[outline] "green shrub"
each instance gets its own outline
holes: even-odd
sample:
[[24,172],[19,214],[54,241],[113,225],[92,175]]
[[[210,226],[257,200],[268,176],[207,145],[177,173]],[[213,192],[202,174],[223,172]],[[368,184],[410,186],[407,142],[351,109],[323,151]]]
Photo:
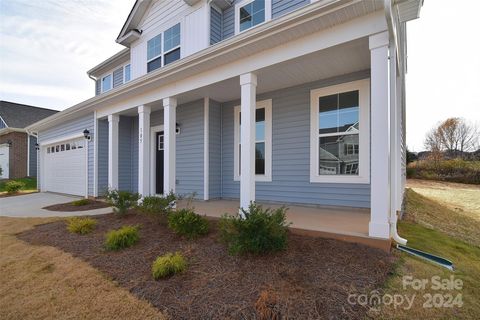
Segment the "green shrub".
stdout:
[[240,254],[249,253],[258,254],[286,249],[287,243],[288,224],[286,221],[286,208],[283,207],[273,210],[269,208],[265,209],[255,203],[251,203],[248,210],[241,209],[245,217],[224,215],[221,219],[219,224],[221,239],[227,246],[230,254]]
[[164,196],[152,196],[144,197],[141,204],[139,208],[142,212],[157,215],[164,215],[168,214],[171,210],[174,204],[177,199],[176,195],[172,191],[168,195]]
[[83,234],[87,234],[93,231],[97,223],[97,221],[91,218],[86,217],[82,218],[78,217],[72,217],[67,220],[67,230],[71,233]]
[[153,278],[156,280],[174,275],[175,274],[182,272],[186,269],[187,265],[185,258],[178,252],[174,254],[170,253],[166,254],[157,258],[152,265],[152,270]]
[[207,234],[209,230],[209,225],[207,220],[203,217],[197,214],[191,209],[182,209],[175,212],[170,213],[168,217],[168,227],[178,234],[186,237],[189,239],[193,239],[203,235]]
[[18,181],[10,181],[5,184],[5,190],[6,190],[8,194],[12,194],[16,193],[25,187],[25,183]]
[[76,206],[84,206],[90,204],[90,200],[88,199],[81,199],[79,200],[78,200],[71,202],[71,205]]
[[133,245],[138,242],[139,238],[139,230],[138,232],[139,226],[124,226],[119,229],[109,231],[106,235],[105,246],[107,250],[117,250],[129,247]]
[[137,203],[141,196],[137,193],[133,193],[126,191],[110,190],[106,192],[105,197],[107,199],[107,203],[113,207],[115,212],[119,214],[119,215],[123,215],[130,209],[137,206]]

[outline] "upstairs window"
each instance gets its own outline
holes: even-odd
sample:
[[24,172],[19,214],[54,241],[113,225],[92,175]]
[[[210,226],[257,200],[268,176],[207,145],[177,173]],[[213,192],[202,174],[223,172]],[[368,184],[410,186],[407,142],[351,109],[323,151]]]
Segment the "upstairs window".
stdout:
[[162,44],[162,33],[149,40],[147,43],[147,72],[150,72],[177,60],[179,60],[181,56],[181,51],[180,47],[181,41],[181,27],[179,22],[177,24],[163,32],[163,47]]
[[160,34],[147,41],[147,72],[150,72],[157,69],[161,67],[162,63],[161,54],[161,34]]
[[166,65],[179,59],[180,59],[180,22],[174,26],[168,29],[164,33],[164,65]]
[[310,182],[369,183],[369,97],[368,80],[362,80],[311,91],[311,151]]
[[131,80],[131,68],[130,64],[129,64],[124,67],[124,83],[125,83]]
[[102,92],[106,92],[112,89],[112,75],[110,74],[108,75],[103,77],[102,80]]
[[236,33],[239,33],[271,19],[271,2],[263,0],[245,0],[236,5],[235,18],[235,24]]

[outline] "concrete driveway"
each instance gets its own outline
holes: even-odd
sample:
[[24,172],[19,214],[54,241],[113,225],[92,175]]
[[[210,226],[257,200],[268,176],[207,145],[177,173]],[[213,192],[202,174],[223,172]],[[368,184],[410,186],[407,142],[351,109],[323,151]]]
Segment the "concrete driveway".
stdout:
[[62,195],[50,193],[34,193],[24,195],[0,198],[0,216],[19,217],[63,217],[67,216],[90,215],[103,214],[112,212],[112,208],[104,208],[86,211],[67,212],[49,211],[41,208],[51,205],[69,202],[80,199],[80,197]]

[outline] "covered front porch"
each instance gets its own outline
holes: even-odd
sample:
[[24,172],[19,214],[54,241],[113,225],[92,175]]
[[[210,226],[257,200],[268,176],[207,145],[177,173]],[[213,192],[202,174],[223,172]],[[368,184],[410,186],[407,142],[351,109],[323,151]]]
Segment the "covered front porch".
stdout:
[[[265,67],[172,96],[152,100],[151,96],[138,93],[136,107],[119,109],[113,107],[98,111],[96,115],[98,129],[97,174],[97,194],[108,188],[138,192],[143,196],[166,194],[171,191],[181,195],[193,195],[196,212],[217,218],[224,213],[234,214],[254,200],[272,208],[285,204],[289,207],[288,218],[296,232],[306,232],[358,242],[389,238],[388,194],[388,131],[383,124],[388,120],[387,97],[385,82],[388,77],[388,35],[384,32],[337,45]],[[341,87],[348,83],[367,83],[365,94],[360,94],[367,113],[361,117],[360,129],[367,140],[361,139],[360,150],[352,148],[352,154],[359,153],[362,162],[359,175],[361,179],[346,179],[339,174],[339,179],[312,179],[312,172],[318,168],[318,160],[311,157],[313,146],[319,137],[312,138],[311,123],[318,115],[312,115],[312,91],[328,87]],[[263,109],[262,122],[259,127],[257,109]],[[351,166],[349,174],[358,172]],[[263,130],[259,138],[257,130]]]

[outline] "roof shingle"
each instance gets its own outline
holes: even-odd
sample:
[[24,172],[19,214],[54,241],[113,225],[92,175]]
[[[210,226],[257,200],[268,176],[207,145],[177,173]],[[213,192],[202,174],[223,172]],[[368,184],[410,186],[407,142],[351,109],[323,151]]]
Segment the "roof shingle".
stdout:
[[37,107],[26,105],[5,101],[0,101],[0,116],[4,121],[8,127],[13,128],[17,128],[22,129],[34,123],[54,114],[59,111]]

